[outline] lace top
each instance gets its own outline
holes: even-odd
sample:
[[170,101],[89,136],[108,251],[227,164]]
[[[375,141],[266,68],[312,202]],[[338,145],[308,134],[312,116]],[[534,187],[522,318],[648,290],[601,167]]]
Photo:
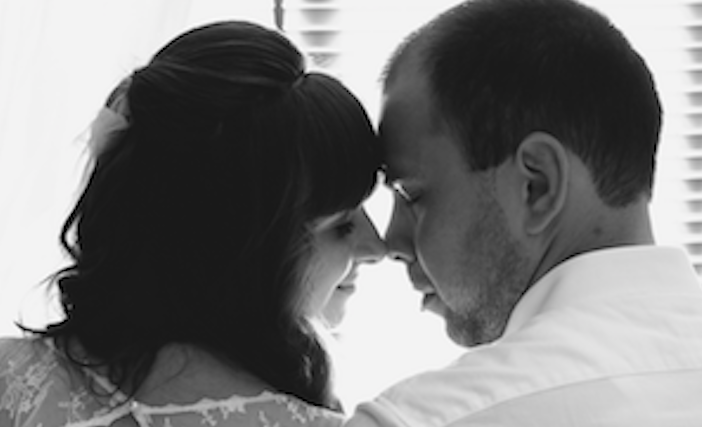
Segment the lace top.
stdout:
[[[235,395],[223,400],[203,399],[196,403],[187,405],[150,406],[127,398],[120,392],[115,393],[111,399],[100,398],[89,391],[86,385],[69,372],[61,361],[59,353],[46,340],[23,338],[2,338],[0,342],[0,427],[107,427],[120,420],[131,415],[140,427],[164,427],[195,426],[216,427],[235,426],[288,427],[339,427],[343,420],[341,415],[306,403],[294,397],[278,393],[264,392],[257,396],[247,397]],[[111,392],[114,388],[104,379],[86,370],[99,387]]]

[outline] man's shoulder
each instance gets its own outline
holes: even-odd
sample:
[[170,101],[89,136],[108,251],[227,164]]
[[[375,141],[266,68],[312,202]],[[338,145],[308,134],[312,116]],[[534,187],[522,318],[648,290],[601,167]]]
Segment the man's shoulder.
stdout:
[[[542,313],[531,319],[519,330],[495,343],[471,350],[443,369],[421,373],[400,382],[385,391],[371,402],[360,405],[351,427],[376,425],[409,426],[448,426],[459,420],[522,400],[537,403],[540,395],[546,401],[556,398],[560,390],[583,390],[593,383],[600,383],[600,390],[608,390],[612,382],[627,377],[643,378],[685,372],[702,372],[702,309],[694,310],[702,301],[692,301],[687,297],[653,298],[645,295],[640,298],[614,299],[591,304],[575,305]],[[641,384],[654,384],[644,380]]]
[[[393,426],[445,426],[451,424],[454,420],[480,411],[492,405],[497,401],[508,398],[506,392],[525,388],[519,384],[528,384],[530,376],[527,370],[513,368],[505,369],[512,356],[502,345],[489,345],[468,351],[451,364],[441,369],[428,371],[412,376],[397,383],[384,391],[374,399],[359,405],[354,415],[347,423],[346,427]],[[504,389],[498,385],[502,383],[512,384],[514,388]]]

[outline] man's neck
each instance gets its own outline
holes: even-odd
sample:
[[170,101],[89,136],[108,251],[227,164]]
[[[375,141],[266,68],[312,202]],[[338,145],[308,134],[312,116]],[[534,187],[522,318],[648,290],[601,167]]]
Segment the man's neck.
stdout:
[[530,283],[534,283],[554,267],[575,256],[593,251],[610,248],[638,245],[652,245],[656,243],[653,235],[647,202],[641,201],[623,208],[613,208],[602,206],[587,212],[580,211],[581,215],[572,215],[558,225],[560,229],[550,243],[543,251],[540,260]]

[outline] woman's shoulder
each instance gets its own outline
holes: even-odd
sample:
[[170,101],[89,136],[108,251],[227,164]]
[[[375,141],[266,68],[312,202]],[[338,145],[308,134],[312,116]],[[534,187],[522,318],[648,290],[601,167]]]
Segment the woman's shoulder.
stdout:
[[50,344],[44,339],[28,337],[0,337],[0,376],[8,375],[11,372],[20,371],[32,364],[38,363],[51,364],[53,357],[53,350]]
[[[136,419],[149,419],[155,421],[161,417],[164,425],[185,425],[206,423],[213,426],[245,426],[268,427],[284,426],[297,427],[340,427],[344,419],[342,414],[309,404],[289,395],[265,391],[256,396],[232,396],[227,399],[218,400],[204,399],[191,405],[175,405],[153,406],[138,404],[132,405],[132,413]],[[156,421],[154,425],[161,424]]]
[[341,425],[341,416],[337,413],[309,404],[298,398],[278,391],[246,370],[233,364],[224,362],[205,351],[189,345],[174,344],[163,348],[159,353],[155,363],[141,390],[134,396],[135,416],[141,413],[150,419],[156,419],[161,415],[173,425],[199,425],[204,422],[214,426],[276,426],[334,427]]
[[[278,406],[282,411],[283,420],[292,420],[291,425],[323,427],[338,427],[342,425],[344,421],[343,414],[314,406],[293,398],[282,399]],[[280,425],[284,425],[281,421]]]
[[220,427],[239,426],[274,427],[278,426],[295,427],[340,427],[343,421],[342,414],[309,404],[293,396],[271,391],[265,391],[251,395],[234,394],[222,399],[204,398],[192,404],[173,404],[149,405],[132,399],[115,406],[106,404],[89,393],[84,381],[67,366],[61,354],[49,340],[37,338],[0,338],[0,425],[3,419],[12,420],[13,425],[42,424],[46,426],[65,425],[105,426],[130,415],[137,421],[134,425],[151,426],[211,425]]
[[36,338],[7,338],[0,338],[0,418],[7,418],[17,423],[21,420],[25,420],[36,409],[40,407],[53,382],[57,364],[51,348],[44,340]]
[[80,420],[89,418],[102,409],[101,405],[90,396],[80,378],[69,369],[53,345],[51,340],[39,337],[26,338],[0,338],[0,425],[2,420],[10,420],[12,425],[62,425],[72,420]]
[[283,394],[268,392],[264,392],[256,398],[249,398],[248,409],[248,413],[257,417],[263,427],[280,425],[299,426],[330,427],[339,427],[343,422],[343,415],[339,413],[307,403],[295,397]]

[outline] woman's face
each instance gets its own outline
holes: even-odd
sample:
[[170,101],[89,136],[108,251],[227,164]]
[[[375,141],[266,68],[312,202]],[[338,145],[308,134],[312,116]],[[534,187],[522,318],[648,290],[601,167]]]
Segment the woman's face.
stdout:
[[384,243],[380,238],[377,231],[362,207],[342,212],[321,218],[312,224],[312,252],[305,276],[305,314],[321,319],[323,323],[331,327],[337,326],[343,319],[346,301],[355,290],[355,282],[357,275],[357,269],[360,264],[377,262],[384,256],[386,251]]

